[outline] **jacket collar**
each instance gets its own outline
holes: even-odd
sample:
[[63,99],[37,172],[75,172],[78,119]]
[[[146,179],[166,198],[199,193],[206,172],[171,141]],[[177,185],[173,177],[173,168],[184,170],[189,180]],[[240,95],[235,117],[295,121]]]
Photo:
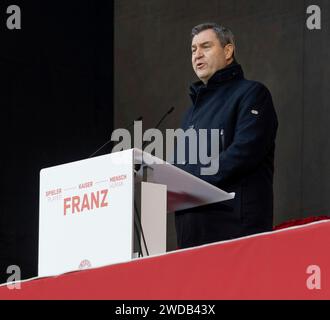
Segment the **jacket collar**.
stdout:
[[194,103],[198,92],[201,88],[206,88],[204,89],[216,87],[225,82],[229,81],[233,79],[240,79],[244,78],[244,73],[242,69],[241,65],[234,61],[231,64],[224,68],[214,73],[205,86],[202,81],[198,81],[194,83],[190,86],[190,95]]

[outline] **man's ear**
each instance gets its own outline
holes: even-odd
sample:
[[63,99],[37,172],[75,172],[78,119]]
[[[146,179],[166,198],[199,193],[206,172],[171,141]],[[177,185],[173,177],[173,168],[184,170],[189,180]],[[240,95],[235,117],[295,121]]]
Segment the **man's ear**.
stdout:
[[226,59],[229,60],[232,58],[233,58],[234,52],[234,45],[232,44],[227,44],[224,49]]

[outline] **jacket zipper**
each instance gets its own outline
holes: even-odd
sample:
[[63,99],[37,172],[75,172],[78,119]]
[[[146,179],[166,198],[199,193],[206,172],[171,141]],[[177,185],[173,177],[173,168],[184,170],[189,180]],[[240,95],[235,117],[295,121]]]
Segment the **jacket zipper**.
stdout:
[[220,132],[221,139],[222,151],[226,150],[225,149],[225,138],[224,129],[222,128]]
[[190,116],[189,123],[188,129],[189,128],[195,128],[195,126],[196,125],[192,124],[195,111],[196,113],[198,100],[200,94],[201,88],[199,88],[197,94],[194,106]]

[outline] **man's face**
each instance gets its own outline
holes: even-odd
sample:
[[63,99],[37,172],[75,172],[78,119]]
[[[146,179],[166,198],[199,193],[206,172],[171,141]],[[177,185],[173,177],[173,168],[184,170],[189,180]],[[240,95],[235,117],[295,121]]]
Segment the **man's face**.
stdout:
[[205,83],[210,79],[215,72],[225,67],[233,61],[232,56],[233,49],[232,45],[227,45],[224,49],[221,45],[220,42],[215,33],[212,29],[208,29],[201,32],[195,36],[192,40],[192,62],[193,68],[195,72],[199,79]]

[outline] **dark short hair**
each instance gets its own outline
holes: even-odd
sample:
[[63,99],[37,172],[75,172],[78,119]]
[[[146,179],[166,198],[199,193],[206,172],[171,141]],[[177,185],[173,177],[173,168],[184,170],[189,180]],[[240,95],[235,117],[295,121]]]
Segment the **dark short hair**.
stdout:
[[209,22],[207,23],[203,23],[193,27],[191,34],[191,39],[192,39],[201,32],[205,30],[212,29],[215,33],[222,47],[224,47],[228,44],[232,44],[234,48],[233,57],[235,59],[236,46],[235,45],[235,40],[234,36],[232,32],[229,28],[216,24],[216,23]]

